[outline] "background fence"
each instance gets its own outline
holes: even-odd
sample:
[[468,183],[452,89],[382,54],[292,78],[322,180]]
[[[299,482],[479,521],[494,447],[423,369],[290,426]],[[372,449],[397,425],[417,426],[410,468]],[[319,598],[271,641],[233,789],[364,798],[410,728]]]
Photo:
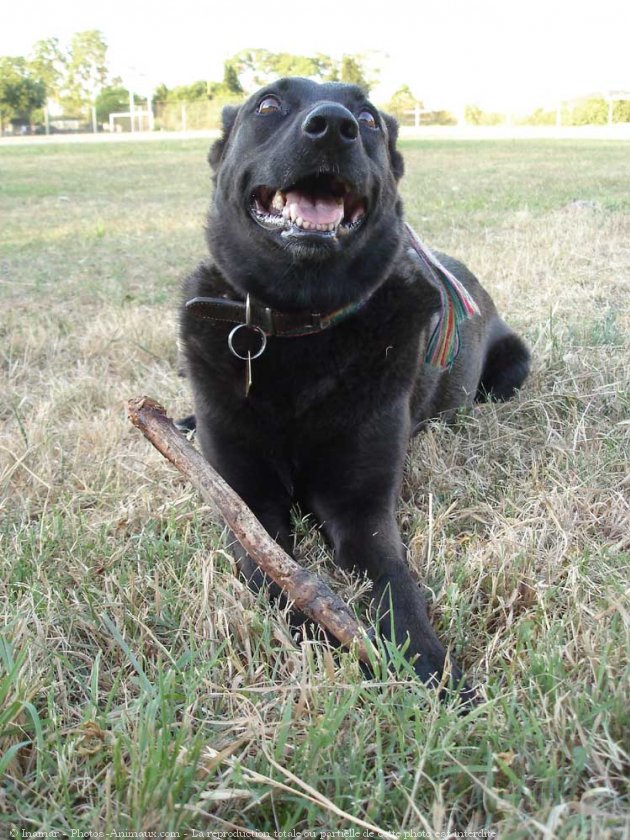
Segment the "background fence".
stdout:
[[[600,97],[546,111],[542,108],[525,118],[520,118],[514,114],[497,112],[490,113],[469,105],[456,115],[446,110],[394,108],[389,103],[382,107],[396,117],[404,133],[435,131],[446,136],[468,132],[517,135],[526,134],[579,134],[592,129],[596,135],[606,132],[613,136],[627,136],[630,129],[630,99],[606,100]],[[194,101],[169,101],[137,102],[133,115],[128,110],[102,114],[93,121],[91,109],[81,113],[50,117],[47,126],[45,120],[30,123],[15,121],[3,125],[3,135],[46,134],[75,134],[94,133],[94,122],[97,122],[98,132],[119,134],[134,133],[216,131],[221,128],[221,113],[226,104],[240,104],[243,100],[217,98]]]

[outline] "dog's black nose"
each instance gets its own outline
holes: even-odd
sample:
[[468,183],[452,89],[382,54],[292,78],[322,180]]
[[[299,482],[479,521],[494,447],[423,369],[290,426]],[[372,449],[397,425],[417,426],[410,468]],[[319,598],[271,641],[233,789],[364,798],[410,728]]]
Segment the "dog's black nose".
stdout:
[[359,131],[358,123],[352,113],[341,104],[332,102],[325,102],[317,105],[306,117],[302,125],[302,132],[312,140],[322,145],[352,144],[357,138]]

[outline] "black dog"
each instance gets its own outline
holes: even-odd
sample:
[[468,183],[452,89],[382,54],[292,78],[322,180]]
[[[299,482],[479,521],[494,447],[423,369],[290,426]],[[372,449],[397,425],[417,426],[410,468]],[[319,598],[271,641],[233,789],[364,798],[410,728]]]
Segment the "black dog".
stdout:
[[[338,565],[366,570],[374,582],[373,596],[381,629],[407,648],[419,676],[428,683],[441,679],[446,653],[429,622],[424,598],[408,569],[395,515],[409,436],[427,421],[483,398],[508,399],[522,383],[528,373],[529,353],[520,339],[500,319],[488,294],[463,264],[442,255],[437,266],[405,226],[397,184],[403,173],[403,160],[396,148],[397,126],[392,118],[379,112],[356,86],[286,78],[261,90],[239,108],[225,108],[223,136],[209,151],[215,186],[209,217],[208,240],[212,258],[186,280],[181,320],[181,340],[194,395],[197,429],[203,452],[286,550],[291,551],[290,510],[295,502],[314,513],[334,547]],[[459,353],[442,360],[443,368],[424,363],[433,341],[443,339],[454,348],[458,333],[444,321],[449,270],[475,300],[479,312],[459,323]],[[242,573],[257,587],[264,581],[251,560],[241,551],[238,558]],[[462,672],[451,662],[451,682],[458,683]],[[460,304],[465,292],[454,293]]]

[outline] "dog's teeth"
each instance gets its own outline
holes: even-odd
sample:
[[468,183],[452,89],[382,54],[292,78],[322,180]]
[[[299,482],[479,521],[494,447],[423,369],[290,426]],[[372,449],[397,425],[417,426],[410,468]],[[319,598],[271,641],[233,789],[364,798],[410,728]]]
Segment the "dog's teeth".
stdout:
[[296,225],[299,227],[303,227],[304,222],[302,218],[303,217],[297,217],[295,220]]
[[277,190],[275,194],[271,203],[271,207],[276,210],[281,211],[285,208],[286,200],[284,195],[281,190]]

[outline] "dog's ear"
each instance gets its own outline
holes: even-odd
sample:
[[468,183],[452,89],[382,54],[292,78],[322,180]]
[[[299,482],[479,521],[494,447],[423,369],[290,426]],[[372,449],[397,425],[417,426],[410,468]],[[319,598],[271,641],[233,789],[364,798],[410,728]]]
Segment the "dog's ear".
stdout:
[[398,134],[398,123],[395,118],[382,112],[380,113],[385,123],[387,129],[388,143],[388,149],[392,170],[396,181],[400,180],[404,173],[404,161],[401,153],[397,150],[396,145]]
[[215,174],[220,164],[230,135],[240,109],[239,106],[225,105],[222,111],[222,134],[220,138],[212,144],[208,156],[208,161]]

